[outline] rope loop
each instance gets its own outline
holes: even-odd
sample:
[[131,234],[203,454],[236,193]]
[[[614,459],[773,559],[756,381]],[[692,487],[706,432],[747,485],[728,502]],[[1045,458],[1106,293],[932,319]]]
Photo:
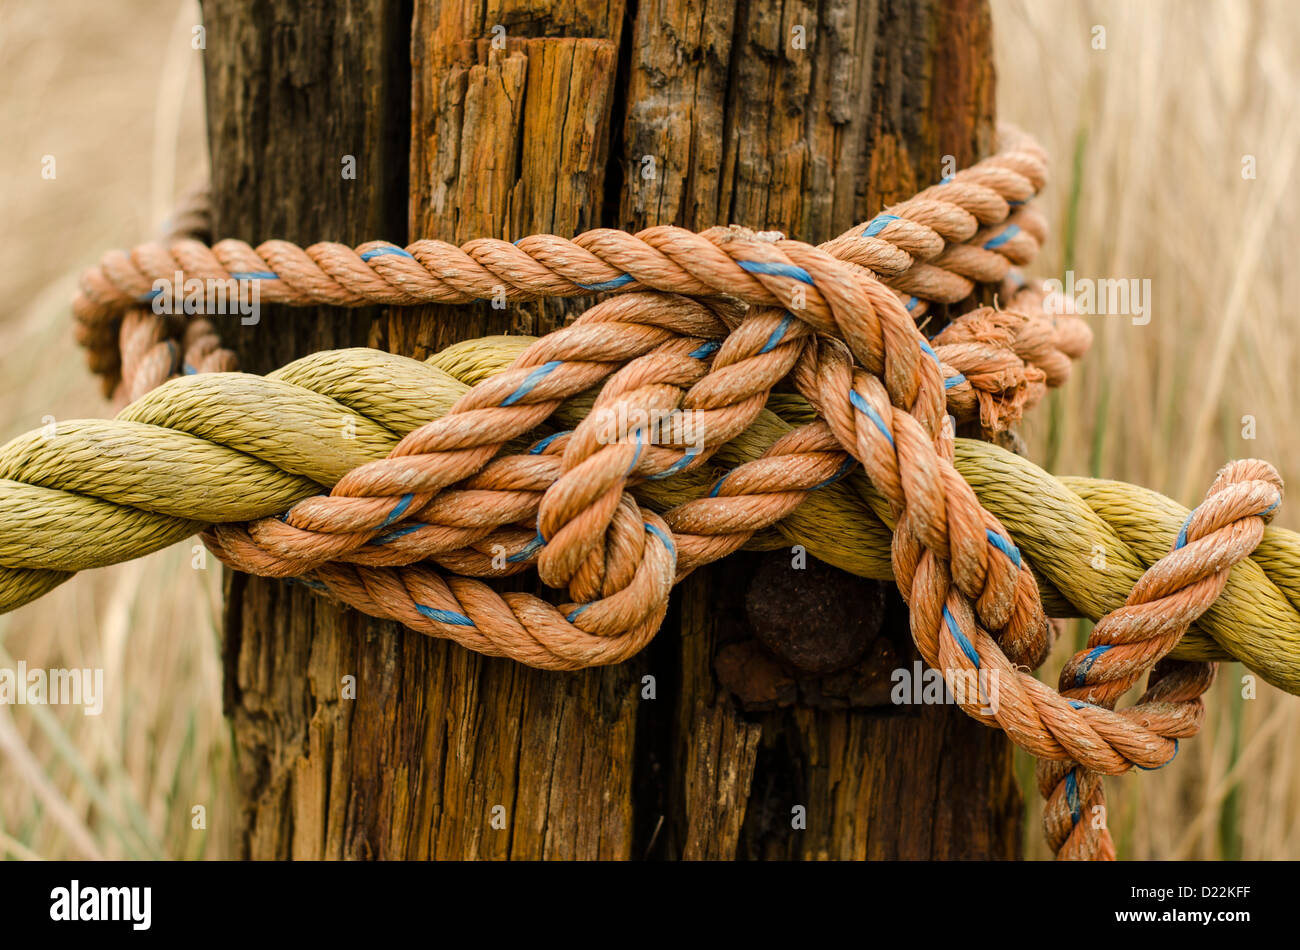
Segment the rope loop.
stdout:
[[[47,591],[66,571],[183,537],[197,529],[218,559],[243,572],[296,579],[365,611],[480,652],[552,670],[618,663],[645,647],[664,620],[672,585],[698,567],[789,526],[816,493],[847,499],[865,483],[919,654],[948,681],[961,708],[1038,757],[1048,839],[1062,857],[1113,857],[1109,834],[1082,817],[1105,803],[1100,775],[1163,766],[1199,727],[1214,665],[1169,656],[1262,543],[1283,488],[1277,471],[1256,459],[1229,464],[1182,526],[1169,553],[1148,568],[1063,669],[1058,691],[1031,675],[1053,646],[1039,579],[1010,531],[959,466],[958,427],[1002,435],[1087,351],[1092,335],[1065,300],[1029,289],[1015,269],[1032,260],[1048,231],[1031,201],[1046,181],[1046,154],[1026,135],[1004,127],[999,151],[818,247],[733,225],[696,233],[674,226],[504,240],[359,244],[219,241],[207,247],[201,198],[158,241],[109,254],[83,276],[73,309],[90,364],[125,408],[115,425],[129,427],[141,458],[115,450],[118,469],[202,456],[259,484],[253,498],[223,500],[216,515],[193,521],[187,505],[78,467],[111,437],[107,430],[72,425],[53,448],[21,437],[0,453],[0,488],[24,511],[76,492],[106,530],[93,551],[78,550],[76,518],[51,546],[13,556],[0,544],[0,604],[9,607]],[[235,368],[209,320],[159,309],[159,280],[254,285],[265,303],[354,307],[606,295],[566,326],[532,342],[510,341],[514,359],[482,370],[468,366],[487,340],[450,347],[416,372],[396,358],[346,350],[301,360],[257,384],[292,407],[278,440],[232,433],[184,400],[206,392],[239,393],[238,376],[197,376]],[[978,284],[997,285],[1006,307],[976,307],[954,317],[930,340],[917,325],[929,307],[966,301]],[[341,405],[365,408],[354,446],[331,449],[309,434]],[[529,593],[499,592],[486,582],[534,567],[562,604]],[[1135,706],[1116,711],[1117,701],[1149,671],[1147,691]],[[276,409],[250,398],[225,410],[270,418]],[[434,397],[424,374],[442,374],[457,397]],[[758,434],[759,449],[738,458],[736,445]],[[789,426],[769,410],[780,405],[802,424]],[[692,486],[668,505],[657,492]],[[1077,518],[1106,522],[1081,502]]]

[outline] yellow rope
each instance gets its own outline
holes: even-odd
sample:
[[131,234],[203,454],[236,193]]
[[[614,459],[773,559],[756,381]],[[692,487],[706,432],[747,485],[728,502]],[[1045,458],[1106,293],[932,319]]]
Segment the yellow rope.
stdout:
[[[403,435],[444,414],[470,386],[505,368],[534,340],[523,336],[485,338],[456,344],[423,362],[364,348],[315,353],[263,378],[234,372],[173,379],[126,408],[116,419],[61,422],[53,433],[36,429],[0,448],[0,611],[34,600],[78,571],[138,557],[192,535],[206,525],[276,515],[365,462],[384,458]],[[1024,459],[981,441],[958,439],[955,465],[986,508],[1000,520],[1033,567],[1049,614],[1096,619],[1121,605],[1144,570],[1168,552],[1189,510],[1158,493],[1122,482],[1052,476]],[[1253,557],[1234,567],[1224,593],[1171,652],[1181,659],[1237,659],[1278,687],[1300,695],[1300,534],[1270,526]],[[860,470],[817,492],[774,528],[754,538],[754,547],[801,544],[813,556],[858,575],[891,579],[888,507]],[[658,511],[706,494],[717,470],[757,458],[774,440],[815,415],[799,397],[775,394],[751,427],[717,452],[715,469],[693,471],[636,487],[635,494]],[[557,422],[570,427],[587,412],[591,399],[574,399],[557,412]]]

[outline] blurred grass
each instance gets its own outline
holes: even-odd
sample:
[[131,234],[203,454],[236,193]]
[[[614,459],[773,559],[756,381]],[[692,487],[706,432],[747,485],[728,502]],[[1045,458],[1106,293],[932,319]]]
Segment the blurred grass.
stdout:
[[[1001,115],[1036,133],[1052,152],[1054,180],[1043,200],[1055,231],[1033,275],[1152,279],[1153,314],[1147,327],[1120,317],[1093,317],[1096,345],[1066,386],[1035,412],[1025,430],[1036,459],[1056,471],[1130,479],[1194,504],[1225,460],[1253,454],[1270,459],[1292,480],[1300,473],[1300,445],[1291,430],[1300,342],[1290,311],[1300,277],[1287,259],[1300,237],[1292,192],[1299,135],[1300,8],[1289,2],[993,0]],[[40,425],[45,415],[64,418],[107,412],[72,340],[67,306],[77,272],[108,248],[135,244],[168,213],[172,199],[202,173],[204,150],[199,55],[188,45],[198,6],[166,0],[120,0],[110,5],[54,0],[40,5],[0,5],[0,91],[8,124],[0,149],[3,176],[0,291],[0,440]],[[85,574],[34,604],[0,619],[0,665],[103,667],[108,694],[103,715],[93,718],[63,707],[0,706],[0,855],[12,858],[229,856],[235,818],[229,730],[221,715],[217,570],[192,570],[188,543],[131,564]],[[1211,694],[1205,728],[1168,768],[1109,781],[1111,824],[1124,858],[1300,857],[1300,765],[1292,738],[1300,728],[1300,702],[1259,682],[1257,699],[1243,699],[1242,668],[1228,664]],[[1031,761],[1018,762],[1027,797],[1026,851],[1044,858]],[[1088,626],[1074,623],[1042,673],[1049,680]],[[1294,498],[1282,507],[1281,524],[1300,526]],[[54,154],[58,178],[41,180],[41,159]],[[1259,177],[1242,180],[1241,160],[1255,155]],[[1240,438],[1244,415],[1255,416],[1257,439]],[[206,807],[207,829],[191,828],[193,806]],[[1106,50],[1090,48],[1095,25],[1106,27]]]
[[[1294,106],[1300,85],[1300,7],[1286,0],[1123,3],[1052,0],[993,0],[1000,116],[1037,134],[1053,155],[1053,180],[1043,200],[1054,226],[1052,239],[1032,271],[1036,277],[1150,278],[1153,316],[1145,327],[1117,315],[1090,318],[1097,340],[1066,386],[1033,414],[1025,433],[1037,461],[1057,471],[1133,480],[1195,505],[1224,461],[1247,456],[1267,457],[1294,486],[1300,475],[1300,445],[1293,428],[1300,340],[1291,309],[1300,277],[1289,259],[1300,238],[1294,191],[1300,120]],[[1242,666],[1225,663],[1209,696],[1206,726],[1166,769],[1108,780],[1109,818],[1122,858],[1295,858],[1300,855],[1300,771],[1292,739],[1300,729],[1300,701],[1258,682],[1256,699],[1243,699]],[[1036,788],[1027,782],[1026,853],[1043,858]],[[1076,622],[1040,675],[1050,682],[1068,653],[1087,637],[1087,626]],[[1297,528],[1300,502],[1286,499],[1278,523]],[[1257,179],[1242,180],[1244,155],[1256,156]],[[1254,416],[1257,439],[1242,439],[1243,416]],[[1091,48],[1095,26],[1106,28],[1106,49]]]
[[[109,412],[72,339],[68,305],[78,271],[111,247],[126,247],[151,234],[178,194],[204,174],[206,160],[199,53],[190,48],[190,30],[200,17],[196,2],[122,0],[109,4],[58,1],[0,6],[0,67],[6,130],[0,141],[0,208],[7,226],[0,230],[0,441],[40,425],[46,416],[63,419]],[[134,563],[86,573],[38,602],[0,618],[0,666],[103,668],[106,698],[101,716],[87,718],[78,707],[0,705],[0,855],[15,858],[106,857],[218,857],[230,854],[234,815],[229,730],[221,714],[221,673],[217,632],[219,570],[193,571],[189,543]],[[56,178],[41,178],[43,156],[54,156]],[[206,809],[206,829],[192,828],[192,808]]]

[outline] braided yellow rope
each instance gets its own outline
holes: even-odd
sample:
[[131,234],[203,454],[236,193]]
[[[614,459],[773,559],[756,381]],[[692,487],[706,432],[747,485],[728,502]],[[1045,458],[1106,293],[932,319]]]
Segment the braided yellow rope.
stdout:
[[[403,435],[445,414],[470,386],[504,369],[533,341],[525,337],[494,337],[457,344],[422,362],[367,349],[322,351],[265,377],[228,373],[174,378],[111,419],[60,422],[54,434],[35,430],[0,447],[0,609],[9,610],[44,594],[77,571],[142,556],[213,525],[273,516],[330,486],[360,464],[384,458]],[[1049,615],[1097,618],[1123,605],[1142,573],[1168,552],[1189,512],[1153,490],[1120,482],[1051,476],[1028,461],[985,442],[957,439],[956,468],[984,506],[1003,523],[1033,568]],[[1170,656],[1191,660],[1238,659],[1276,686],[1300,694],[1300,534],[1270,526],[1253,555],[1233,568],[1222,594],[1175,647]],[[882,517],[888,505],[861,471],[816,492],[752,544],[758,547],[802,543],[816,558],[876,580],[892,578],[890,532]],[[778,439],[815,415],[799,397],[775,394],[750,427],[720,448],[714,459],[728,467],[757,459]],[[706,494],[716,472],[696,469],[634,487],[634,495],[658,512]],[[556,413],[561,426],[577,425],[591,400],[573,399]]]
[[[1281,496],[1281,478],[1264,462],[1235,463],[1191,516],[1167,499],[1121,483],[1054,479],[1013,454],[951,436],[956,423],[977,419],[986,434],[998,433],[1065,376],[1091,336],[1073,317],[1044,320],[1042,296],[1015,287],[1009,267],[1028,262],[1047,233],[1041,218],[1026,205],[1046,179],[1043,151],[1021,135],[1005,133],[1002,151],[817,248],[741,228],[535,235],[516,241],[345,245],[179,241],[110,254],[85,275],[74,307],[93,366],[130,399],[176,371],[180,322],[141,310],[169,275],[256,281],[269,303],[403,304],[620,292],[544,339],[482,339],[451,347],[423,364],[361,349],[317,354],[265,379],[225,373],[173,381],[128,406],[115,421],[71,423],[16,439],[0,451],[0,610],[34,598],[76,570],[136,556],[196,531],[224,563],[256,574],[299,578],[363,610],[486,653],[559,670],[621,661],[643,647],[660,627],[674,580],[741,547],[800,543],[819,558],[869,577],[896,579],[919,653],[946,676],[990,673],[1004,694],[996,708],[960,698],[962,709],[1040,758],[1049,837],[1062,856],[1111,856],[1109,836],[1079,826],[1080,806],[1101,803],[1100,775],[1164,764],[1199,725],[1214,658],[1236,657],[1283,689],[1300,692],[1300,536],[1264,529]],[[1101,618],[1089,648],[1066,668],[1059,694],[1028,673],[1048,651],[1047,613]],[[1011,310],[972,310],[928,342],[911,321],[931,302],[956,303],[980,283],[1003,283]],[[479,580],[535,566],[543,582],[570,592],[567,605],[496,590]],[[185,343],[208,370],[232,365],[209,326],[196,321]],[[641,423],[607,428],[629,411],[690,420],[697,435],[652,433]],[[1164,655],[1139,706],[1115,711],[1116,700]],[[774,394],[783,379],[800,395]]]

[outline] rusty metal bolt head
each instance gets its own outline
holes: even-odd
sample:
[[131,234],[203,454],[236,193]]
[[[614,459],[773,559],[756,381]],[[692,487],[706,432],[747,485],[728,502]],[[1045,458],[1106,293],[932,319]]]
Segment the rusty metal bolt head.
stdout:
[[795,567],[788,551],[766,552],[748,586],[745,598],[746,613],[754,635],[777,656],[797,669],[810,673],[823,674],[845,669],[861,659],[879,633],[886,607],[885,584],[859,577],[807,557],[803,567]]

